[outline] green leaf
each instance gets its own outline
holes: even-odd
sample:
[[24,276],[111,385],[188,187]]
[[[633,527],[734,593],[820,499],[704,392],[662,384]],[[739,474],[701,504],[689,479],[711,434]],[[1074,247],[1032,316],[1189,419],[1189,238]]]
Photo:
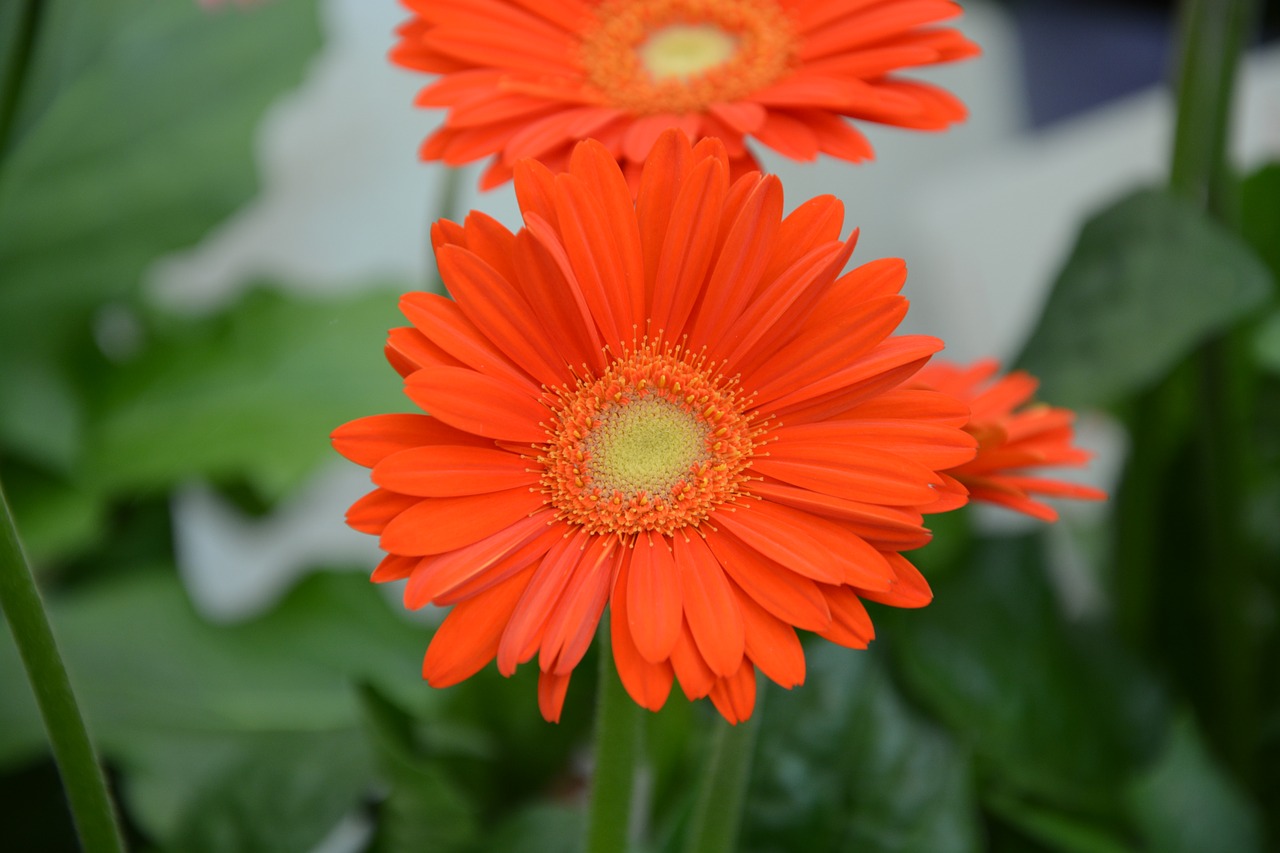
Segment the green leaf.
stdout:
[[479,849],[483,853],[560,853],[577,848],[584,833],[584,815],[581,809],[553,803],[540,803],[520,810],[510,818],[500,823],[491,835]]
[[5,357],[4,344],[0,342],[0,444],[20,450],[32,460],[64,473],[72,470],[79,454],[84,432],[82,403],[71,379],[59,365],[35,352],[19,357]]
[[1243,212],[1241,231],[1243,236],[1268,266],[1274,279],[1280,279],[1280,163],[1272,163],[1256,171],[1242,183],[1241,199]]
[[986,798],[985,802],[994,813],[1030,837],[1034,838],[1058,853],[1131,853],[1133,846],[1111,829],[1067,813],[1021,801],[1012,797],[995,794]]
[[165,850],[202,853],[309,853],[332,831],[342,817],[357,808],[374,783],[371,758],[365,741],[358,729],[330,731],[257,733],[215,737],[186,735],[180,739],[160,733],[142,748],[136,743],[130,751],[126,789],[131,812],[140,815]]
[[1144,190],[1129,196],[1090,219],[1053,288],[1039,322],[1020,359],[1020,366],[1041,378],[1041,397],[1057,404],[1075,407],[1105,404],[1157,382],[1200,342],[1226,329],[1265,302],[1272,291],[1271,278],[1265,266],[1240,238],[1221,227],[1186,201],[1164,190]]
[[1242,794],[1211,758],[1191,720],[1183,716],[1175,722],[1167,746],[1159,761],[1129,787],[1126,799],[1147,843],[1147,849],[1164,853],[1195,853],[1212,850],[1252,853],[1263,849],[1260,817]]
[[[351,683],[367,679],[392,695],[429,703],[436,695],[420,681],[420,659],[428,636],[393,613],[379,591],[360,576],[325,573],[308,578],[273,612],[252,622],[228,626],[210,624],[197,617],[172,571],[138,571],[50,601],[51,619],[90,728],[107,754],[126,754],[132,744],[159,731],[209,734],[286,731],[323,731],[358,727],[361,712]],[[0,638],[0,765],[31,754],[43,745],[43,729],[7,630]]]
[[962,742],[971,745],[982,766],[1011,794],[1086,814],[1113,815],[1125,780],[1154,750],[1166,721],[1157,689],[1130,664],[1118,642],[1111,640],[1100,625],[1069,625],[1062,616],[1046,578],[1037,537],[1021,537],[983,542],[968,570],[936,581],[934,603],[921,611],[886,611],[876,614],[893,652],[897,670],[909,691]]
[[220,478],[243,477],[270,499],[282,495],[321,459],[334,457],[327,435],[343,422],[365,415],[413,408],[400,392],[400,379],[383,361],[382,346],[388,327],[397,324],[396,297],[386,294],[305,303],[274,293],[256,292],[224,317],[201,321],[176,322],[159,332],[159,339],[133,362],[107,377],[84,464],[85,478],[98,489],[160,489],[194,476]]
[[450,776],[438,760],[427,752],[415,736],[413,719],[369,685],[360,690],[366,723],[391,790],[382,808],[376,849],[382,853],[411,853],[425,850],[446,853],[471,849],[479,836],[478,808],[468,801],[463,788]]
[[[44,13],[40,41],[14,146],[0,168],[0,372],[50,381],[48,395],[62,407],[78,393],[48,366],[78,345],[88,343],[91,313],[107,301],[133,299],[145,269],[160,255],[192,244],[252,195],[255,183],[251,144],[255,126],[268,104],[296,81],[319,40],[314,4],[305,0],[278,0],[246,14],[208,15],[195,2],[68,2],[56,2]],[[37,459],[68,460],[67,429],[78,419],[47,409],[27,409],[31,397],[0,386],[0,412],[21,411],[23,417],[0,417],[0,442]],[[30,388],[29,378],[16,389]]]
[[805,686],[792,693],[771,689],[763,711],[765,715],[742,837],[750,851],[826,850],[865,853],[943,853],[980,850],[978,819],[968,753],[937,727],[922,719],[901,700],[874,654],[840,648],[824,643],[807,649],[808,671]]

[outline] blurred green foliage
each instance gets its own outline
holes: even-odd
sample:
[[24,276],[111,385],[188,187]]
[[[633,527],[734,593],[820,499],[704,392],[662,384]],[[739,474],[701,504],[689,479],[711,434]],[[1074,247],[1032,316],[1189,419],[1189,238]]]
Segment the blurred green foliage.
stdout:
[[[355,415],[405,408],[377,342],[397,317],[390,293],[317,302],[263,290],[205,319],[171,317],[147,302],[142,284],[154,259],[198,241],[254,193],[253,132],[270,102],[299,81],[320,40],[313,2],[277,0],[245,14],[208,15],[186,2],[51,0],[0,169],[0,469],[48,591],[55,626],[138,850],[309,852],[344,821],[376,852],[549,853],[571,849],[581,832],[595,666],[583,662],[559,727],[539,719],[531,671],[506,682],[490,669],[450,690],[431,691],[417,677],[430,629],[407,621],[356,573],[311,575],[269,613],[239,625],[210,624],[192,608],[172,566],[167,497],[192,478],[247,492],[270,511],[327,457],[327,431]],[[935,585],[936,602],[919,612],[873,608],[882,639],[867,653],[810,644],[808,684],[791,692],[768,687],[742,836],[746,853],[801,850],[869,853],[1261,851],[1280,807],[1274,770],[1243,781],[1226,773],[1169,655],[1143,655],[1120,635],[1107,608],[1084,617],[1066,613],[1042,536],[978,537],[946,516],[937,542],[919,556]],[[1087,223],[1024,356],[1055,404],[1111,404],[1168,376],[1197,344],[1244,319],[1270,314],[1251,337],[1272,394],[1280,381],[1280,328],[1271,278],[1280,268],[1280,168],[1270,166],[1245,182],[1243,241],[1161,190],[1129,196]],[[647,718],[640,853],[675,853],[693,805],[711,711],[676,692],[664,710]],[[0,633],[0,803],[46,763],[43,732],[7,633]],[[60,803],[0,811],[0,848],[55,849],[67,837]],[[1275,652],[1279,540],[1269,540],[1257,641],[1265,657]],[[137,321],[136,340],[124,354],[100,346],[93,333],[103,311],[122,310]],[[1261,690],[1260,757],[1279,759],[1280,694]],[[1264,443],[1257,512],[1280,505],[1280,449]],[[1280,413],[1260,395],[1259,424],[1280,425]],[[14,40],[1,38],[0,68],[8,68]],[[13,13],[0,5],[0,32]]]
[[1088,220],[1023,352],[1020,366],[1040,377],[1042,398],[1071,407],[1101,406],[1153,386],[1197,345],[1265,305],[1271,293],[1271,276],[1244,240],[1168,190],[1145,190],[1130,195]]

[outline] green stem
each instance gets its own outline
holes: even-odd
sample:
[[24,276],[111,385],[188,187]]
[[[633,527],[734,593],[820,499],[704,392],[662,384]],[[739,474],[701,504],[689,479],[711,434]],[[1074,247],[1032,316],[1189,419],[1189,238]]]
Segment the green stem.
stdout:
[[606,622],[602,622],[598,640],[600,660],[594,751],[595,762],[586,825],[585,850],[589,853],[621,853],[629,848],[632,831],[632,808],[634,785],[640,751],[640,737],[643,710],[631,700],[622,685],[614,665]]
[[737,840],[762,713],[763,691],[759,691],[760,698],[752,718],[734,726],[719,718],[715,722],[716,728],[698,800],[694,810],[685,849],[686,853],[733,853],[737,848]]
[[[1228,336],[1207,342],[1195,356],[1197,395],[1194,457],[1198,470],[1203,549],[1197,562],[1199,576],[1189,592],[1201,595],[1206,603],[1208,671],[1201,674],[1204,694],[1213,698],[1200,708],[1212,741],[1240,779],[1249,780],[1256,735],[1256,652],[1247,621],[1241,618],[1250,605],[1255,568],[1244,520],[1244,499],[1250,475],[1250,403],[1247,377],[1251,367]],[[1232,102],[1242,46],[1254,12],[1252,0],[1184,0],[1180,7],[1181,51],[1176,123],[1170,178],[1171,188],[1229,227],[1238,225],[1235,183],[1227,157]]]
[[118,853],[125,850],[105,780],[77,704],[31,571],[23,552],[9,506],[0,487],[0,604],[15,640],[44,721],[62,778],[82,848],[87,853]]
[[1230,198],[1232,182],[1226,156],[1234,89],[1244,35],[1253,14],[1252,0],[1183,0],[1179,7],[1180,53],[1178,69],[1175,124],[1170,179],[1171,188],[1222,218]]

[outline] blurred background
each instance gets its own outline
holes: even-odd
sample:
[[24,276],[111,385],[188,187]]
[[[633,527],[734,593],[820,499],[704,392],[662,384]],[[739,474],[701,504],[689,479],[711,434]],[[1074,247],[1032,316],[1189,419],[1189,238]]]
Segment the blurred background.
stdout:
[[[136,848],[172,851],[563,851],[576,836],[589,751],[593,665],[582,666],[560,726],[541,722],[530,672],[506,682],[491,671],[446,692],[420,682],[420,661],[438,614],[404,614],[395,588],[368,585],[377,543],[341,524],[345,508],[368,489],[366,472],[335,457],[326,436],[337,424],[370,413],[410,410],[380,352],[401,291],[436,288],[426,229],[435,218],[479,208],[515,228],[519,218],[510,186],[479,194],[477,165],[454,177],[415,158],[418,145],[443,117],[411,106],[422,79],[385,60],[403,10],[392,0],[290,0],[202,7],[192,0],[48,0],[14,123],[0,139],[0,473]],[[1176,677],[1116,637],[1105,561],[1111,505],[1062,506],[1063,521],[1052,529],[993,509],[938,519],[938,541],[921,556],[937,598],[922,612],[873,611],[881,638],[868,653],[812,645],[807,686],[768,694],[742,849],[753,851],[1251,851],[1276,842],[1277,773],[1241,778],[1216,755]],[[965,2],[960,28],[985,50],[980,59],[924,73],[970,106],[969,122],[941,136],[862,126],[878,153],[871,164],[762,162],[782,177],[790,208],[819,192],[837,193],[861,236],[854,263],[892,255],[908,260],[909,330],[942,336],[953,359],[1017,358],[1086,217],[1130,190],[1167,180],[1172,125],[1173,7],[1162,2]],[[0,850],[75,850],[55,768],[8,632],[0,632]],[[678,696],[649,721],[644,850],[675,849],[711,712]],[[1280,47],[1259,38],[1242,68],[1230,146],[1243,174],[1280,159]],[[1108,412],[1082,411],[1081,442],[1099,455],[1080,479],[1113,490],[1130,441]],[[22,2],[0,6],[0,65],[11,65]],[[1280,749],[1280,716],[1271,702],[1258,763]],[[1275,637],[1274,595],[1246,617]],[[1275,32],[1275,3],[1260,11],[1261,33]]]

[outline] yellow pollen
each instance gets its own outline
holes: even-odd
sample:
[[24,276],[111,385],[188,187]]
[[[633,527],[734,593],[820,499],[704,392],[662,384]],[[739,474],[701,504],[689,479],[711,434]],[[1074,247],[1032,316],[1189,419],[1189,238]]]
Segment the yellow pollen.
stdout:
[[[558,389],[546,442],[538,459],[542,466],[542,492],[559,517],[592,533],[630,535],[648,531],[668,535],[704,521],[719,507],[737,499],[763,428],[756,424],[734,381],[721,378],[702,359],[675,347],[645,341],[629,354],[615,360],[599,378],[582,378],[575,388]],[[683,385],[683,393],[675,394],[659,380],[662,375]],[[706,412],[717,415],[714,427]]]
[[595,25],[584,32],[580,58],[587,80],[599,90],[605,103],[641,114],[700,112],[712,103],[734,101],[766,87],[789,72],[796,57],[796,41],[792,25],[777,0],[604,0],[597,9]]

